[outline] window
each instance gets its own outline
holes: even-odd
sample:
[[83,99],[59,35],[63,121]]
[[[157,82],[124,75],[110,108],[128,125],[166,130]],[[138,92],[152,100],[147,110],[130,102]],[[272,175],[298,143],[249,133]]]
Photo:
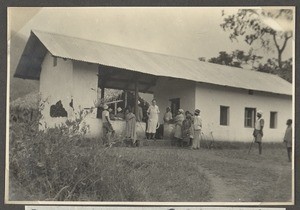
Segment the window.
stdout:
[[227,106],[220,106],[220,125],[229,125],[229,107]]
[[270,112],[270,128],[277,128],[277,112]]
[[253,128],[254,127],[255,121],[256,109],[254,108],[245,108],[245,120],[244,125],[245,127],[249,127]]

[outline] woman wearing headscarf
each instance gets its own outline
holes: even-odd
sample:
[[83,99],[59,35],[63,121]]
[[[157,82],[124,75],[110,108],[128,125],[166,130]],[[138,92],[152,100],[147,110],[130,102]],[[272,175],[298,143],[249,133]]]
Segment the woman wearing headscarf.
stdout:
[[177,117],[176,115],[174,119],[175,127],[175,135],[174,133],[175,142],[173,142],[173,146],[176,141],[177,141],[179,147],[180,146],[182,145],[182,124],[184,120],[184,114],[183,116],[184,111],[183,109],[179,109],[178,112]]
[[192,149],[200,149],[200,142],[201,136],[200,138],[202,127],[202,119],[200,117],[200,110],[198,109],[195,110],[193,126],[194,130],[194,137],[192,147]]
[[133,114],[129,108],[126,108],[125,111],[125,119],[126,123],[125,132],[125,139],[127,140],[131,140],[132,145],[136,145],[137,140],[136,129],[136,118],[134,114]]
[[185,146],[184,145],[188,146],[190,143],[192,135],[192,114],[188,111],[185,112],[186,118],[183,122],[182,125],[182,133],[183,141],[181,146]]
[[154,139],[155,137],[156,130],[158,125],[158,114],[160,113],[159,108],[156,104],[156,100],[154,99],[153,98],[152,103],[149,107],[147,111],[148,118],[148,122],[146,131],[146,135],[147,139]]

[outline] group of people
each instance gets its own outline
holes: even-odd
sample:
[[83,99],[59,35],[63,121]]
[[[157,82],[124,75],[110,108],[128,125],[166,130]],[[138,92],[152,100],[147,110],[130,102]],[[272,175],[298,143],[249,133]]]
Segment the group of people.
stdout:
[[[257,119],[255,123],[255,128],[253,132],[254,140],[254,142],[258,144],[259,153],[261,156],[262,152],[262,139],[263,135],[264,121],[263,116],[262,118],[263,113],[260,109],[257,113]],[[288,119],[286,123],[287,126],[283,140],[283,141],[286,145],[288,157],[288,161],[291,162],[292,156],[292,119]]]
[[177,114],[173,119],[170,107],[166,107],[166,112],[164,116],[164,123],[166,127],[167,125],[168,124],[173,123],[175,124],[174,133],[174,138],[172,141],[172,145],[176,145],[180,147],[189,146],[193,149],[200,149],[200,144],[202,125],[202,121],[200,117],[200,110],[198,109],[197,108],[194,112],[194,116],[191,112],[187,111],[185,113],[183,109],[179,109]]
[[127,139],[131,141],[132,145],[134,145],[138,146],[139,143],[137,139],[136,128],[136,123],[137,121],[141,121],[142,117],[142,113],[141,108],[138,108],[138,117],[135,116],[130,107],[126,107],[123,114],[121,107],[118,107],[117,111],[119,112],[115,115],[112,114],[112,110],[108,107],[109,106],[105,104],[103,105],[102,118],[103,139],[103,144],[107,146],[109,146],[111,142],[111,138],[115,133],[115,131],[112,125],[112,120],[124,120],[126,121],[125,134],[125,139]]
[[[173,119],[170,107],[167,107],[166,112],[164,116],[164,121],[165,125],[171,123],[175,125],[174,132],[174,138],[171,145],[177,145],[181,147],[185,146],[189,146],[193,149],[200,149],[200,142],[202,125],[202,121],[200,117],[200,110],[196,109],[193,114],[188,111],[184,112],[184,109],[179,109],[177,114]],[[111,121],[115,119],[125,119],[126,123],[125,130],[125,140],[130,140],[133,146],[139,146],[139,141],[137,140],[136,127],[136,123],[141,121],[143,117],[141,108],[139,105],[138,116],[137,118],[130,108],[125,108],[124,114],[122,115],[122,110],[119,106],[117,116],[112,115],[112,110],[105,104],[103,107],[102,117],[103,127],[103,144],[109,145],[111,137],[115,132],[112,125]],[[146,135],[146,139],[151,139],[155,140],[155,135],[157,130],[159,126],[159,116],[160,112],[159,108],[156,104],[156,100],[153,99],[147,111],[147,120],[145,133]]]
[[[124,119],[126,123],[124,140],[130,141],[132,146],[139,146],[139,141],[137,140],[136,125],[137,122],[141,122],[143,118],[143,111],[141,106],[138,105],[137,116],[133,113],[131,107],[126,107],[123,114],[122,110],[119,106],[117,110],[118,112],[116,116],[113,115],[108,105],[104,104],[103,107],[102,116],[103,140],[103,144],[107,145],[111,144],[110,143],[111,136],[113,136],[115,132],[111,121],[118,119]],[[147,111],[148,121],[147,120],[146,135],[147,139],[155,139],[155,135],[158,123],[158,116],[160,112],[155,99],[153,99],[152,102]],[[140,104],[139,100],[137,104]]]
[[[188,146],[192,149],[200,149],[200,145],[202,125],[202,120],[200,116],[200,110],[196,109],[193,114],[187,110],[185,113],[183,109],[179,109],[177,115],[173,118],[170,107],[167,107],[163,118],[165,128],[170,124],[175,124],[174,133],[174,138],[172,141],[172,145],[176,145],[180,147]],[[125,133],[125,139],[130,140],[132,145],[139,146],[139,141],[137,140],[136,127],[136,122],[140,122],[143,117],[142,107],[138,106],[138,116],[137,118],[130,108],[125,108],[124,116],[120,114],[122,110],[118,108],[118,115],[114,117],[124,118],[126,122]],[[155,139],[155,133],[159,126],[159,117],[160,111],[155,99],[153,99],[147,111],[147,121],[145,133],[147,139]],[[104,144],[109,144],[110,140],[110,136],[114,134],[114,130],[111,123],[112,118],[108,106],[104,104],[102,115],[103,126]],[[254,138],[254,142],[258,144],[259,154],[262,154],[262,143],[264,123],[263,113],[260,109],[256,115],[257,117],[253,134]],[[288,156],[288,160],[291,161],[292,147],[292,119],[287,119],[287,128],[283,139],[286,145]]]

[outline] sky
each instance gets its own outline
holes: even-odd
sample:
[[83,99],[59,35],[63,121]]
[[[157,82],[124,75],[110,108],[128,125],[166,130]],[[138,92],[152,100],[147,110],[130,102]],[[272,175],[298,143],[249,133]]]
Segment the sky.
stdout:
[[[225,14],[234,13],[238,8],[200,7],[154,7],[150,8],[136,7],[106,7],[84,8],[19,8],[9,8],[9,25],[11,33],[8,37],[18,34],[28,38],[30,34],[30,30],[34,29],[61,34],[123,46],[147,51],[160,53],[194,59],[201,57],[211,58],[217,56],[220,50],[229,52],[239,49],[248,52],[249,46],[242,40],[231,42],[227,33],[220,26],[224,17],[222,17],[222,10],[225,9]],[[284,54],[284,59],[288,58],[292,56],[292,42],[289,42]],[[270,57],[275,57],[274,52],[267,52],[260,49],[255,51],[257,55],[262,55]],[[254,46],[255,49],[259,47]]]

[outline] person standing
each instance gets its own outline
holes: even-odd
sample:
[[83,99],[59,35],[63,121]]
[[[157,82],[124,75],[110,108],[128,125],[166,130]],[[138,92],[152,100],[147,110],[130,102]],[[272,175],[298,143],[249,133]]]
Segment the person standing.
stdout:
[[135,146],[137,142],[136,127],[136,117],[131,111],[129,108],[126,108],[125,111],[125,119],[126,123],[125,132],[125,139],[131,141],[132,146]]
[[112,126],[109,114],[108,107],[105,103],[103,106],[104,111],[103,109],[102,114],[102,120],[103,136],[103,144],[107,146],[111,145],[110,144],[111,133],[112,135],[114,132],[114,130]]
[[177,114],[174,119],[175,127],[175,132],[174,134],[175,142],[172,143],[173,146],[176,141],[177,141],[178,146],[181,146],[182,144],[182,124],[184,120],[184,114],[183,116],[184,111],[183,109],[179,109]]
[[286,144],[287,151],[288,157],[288,161],[291,162],[292,148],[292,119],[288,119],[286,123],[287,126],[286,131],[284,137],[284,139],[283,139]]
[[181,146],[189,146],[191,141],[192,133],[192,116],[190,112],[188,111],[185,112],[186,118],[183,122],[182,125],[182,131],[183,143],[182,141],[183,145]]
[[262,117],[263,113],[260,109],[257,113],[257,119],[255,123],[255,128],[253,134],[253,135],[255,139],[255,143],[257,143],[259,148],[259,153],[261,156],[262,152],[262,139],[263,135],[264,119]]
[[140,101],[138,101],[138,108],[137,106],[138,110],[138,114],[136,119],[138,122],[142,122],[143,118],[143,110],[141,106]]
[[198,109],[196,109],[194,115],[193,124],[194,132],[194,136],[193,134],[194,138],[192,144],[192,149],[200,149],[200,142],[202,126],[202,119],[200,117],[200,110]]
[[153,98],[152,103],[149,107],[147,111],[148,121],[147,127],[146,134],[147,139],[154,139],[158,123],[158,114],[160,113],[159,108],[156,104],[156,100],[154,99]]
[[164,119],[163,117],[164,122],[163,129],[163,137],[166,139],[170,138],[172,130],[172,126],[171,128],[170,123],[171,123],[173,119],[172,117],[171,108],[169,107],[166,108],[166,113],[164,115]]
[[173,118],[172,117],[171,108],[169,107],[166,108],[166,113],[164,114],[164,118],[163,119],[165,124],[169,124]]

